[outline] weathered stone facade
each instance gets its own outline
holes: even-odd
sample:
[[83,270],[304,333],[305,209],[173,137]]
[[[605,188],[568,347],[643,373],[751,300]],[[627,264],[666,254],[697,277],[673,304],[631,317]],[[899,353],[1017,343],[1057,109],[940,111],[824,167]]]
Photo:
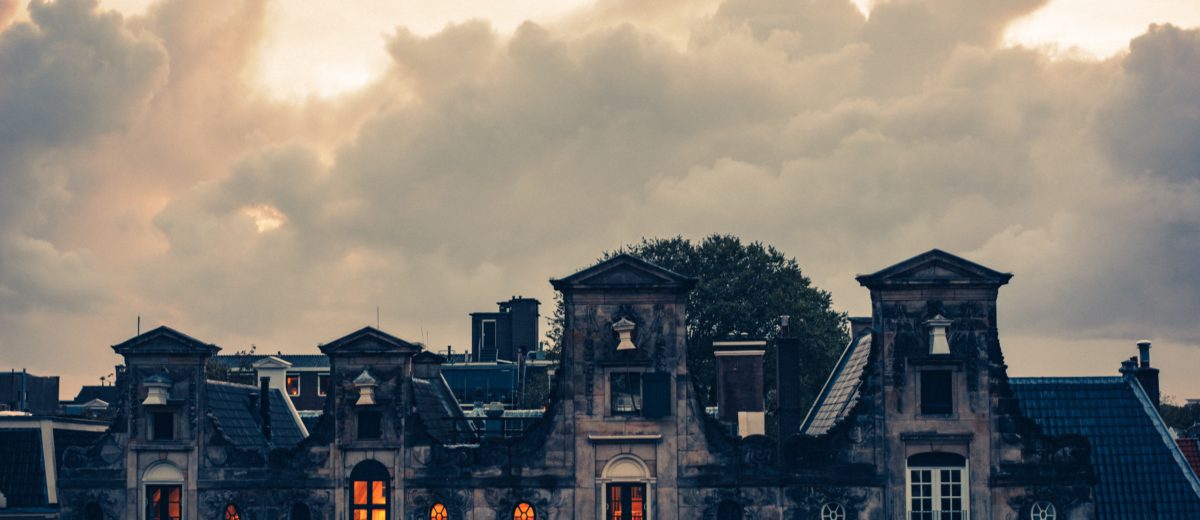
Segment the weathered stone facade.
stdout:
[[[625,518],[652,520],[767,518],[775,519],[904,518],[909,507],[909,468],[923,453],[964,459],[969,517],[982,520],[1028,518],[1031,505],[1050,500],[1062,519],[1091,518],[1091,473],[1085,440],[1047,437],[1018,412],[1009,390],[996,327],[996,293],[1008,277],[938,251],[859,280],[871,290],[875,316],[868,331],[870,348],[850,407],[817,436],[793,431],[781,441],[757,435],[739,439],[706,414],[694,396],[686,361],[686,298],[695,281],[624,255],[551,283],[564,295],[567,311],[561,364],[553,400],[543,419],[521,438],[478,438],[456,410],[441,410],[438,359],[418,346],[369,327],[319,347],[331,360],[331,390],[322,419],[307,438],[291,444],[264,433],[261,442],[237,441],[208,400],[203,362],[218,349],[167,329],[134,338],[113,348],[125,357],[119,418],[108,435],[88,450],[69,453],[60,478],[64,518],[81,518],[89,504],[99,504],[106,518],[157,519],[152,492],[178,488],[180,518],[221,519],[233,504],[242,520],[371,518],[375,507],[390,519],[427,519],[443,510],[449,519],[506,520],[530,506],[538,519],[609,518],[619,509]],[[952,409],[935,415],[920,413],[922,371],[947,371],[952,382]],[[173,413],[176,428],[170,440],[150,439],[150,413]],[[929,321],[946,319],[949,354],[930,355]],[[170,382],[167,403],[144,405],[156,383],[153,376]]]

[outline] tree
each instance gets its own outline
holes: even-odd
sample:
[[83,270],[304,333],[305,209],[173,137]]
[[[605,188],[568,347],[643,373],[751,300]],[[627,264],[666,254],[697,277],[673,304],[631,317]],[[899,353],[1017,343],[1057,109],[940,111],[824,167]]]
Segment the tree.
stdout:
[[[789,258],[773,247],[756,242],[744,244],[736,236],[715,234],[705,238],[697,244],[681,237],[665,239],[643,239],[641,243],[602,255],[601,262],[620,253],[628,253],[675,272],[698,279],[697,286],[689,296],[686,322],[688,331],[688,365],[697,395],[704,405],[716,403],[717,377],[716,362],[713,353],[713,341],[735,331],[768,339],[765,361],[765,386],[768,411],[772,410],[777,400],[774,392],[776,373],[775,339],[779,316],[790,315],[792,333],[801,339],[803,369],[799,375],[802,390],[801,401],[811,404],[848,339],[844,326],[847,316],[832,309],[830,294],[813,286],[810,279],[803,274],[794,258]],[[547,335],[554,348],[561,348],[563,305],[561,295],[556,296],[556,310]]]

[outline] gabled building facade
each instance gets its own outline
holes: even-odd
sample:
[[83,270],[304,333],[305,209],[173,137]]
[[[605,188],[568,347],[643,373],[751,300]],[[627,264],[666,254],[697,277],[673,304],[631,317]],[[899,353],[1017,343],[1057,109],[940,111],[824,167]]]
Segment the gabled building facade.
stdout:
[[[527,520],[560,519],[660,520],[707,519],[1079,519],[1102,518],[1108,458],[1095,456],[1103,439],[1052,421],[1035,402],[1054,400],[1027,382],[1008,378],[999,342],[995,297],[1011,276],[936,250],[859,279],[872,293],[873,317],[852,322],[853,339],[815,405],[806,413],[790,400],[800,344],[783,322],[777,341],[781,393],[776,439],[761,435],[762,403],[752,377],[760,377],[762,340],[733,336],[722,342],[722,409],[712,418],[695,398],[687,362],[686,303],[696,281],[624,254],[550,283],[563,295],[566,312],[563,347],[551,404],[536,425],[517,437],[486,436],[461,409],[441,374],[443,358],[370,326],[318,347],[329,359],[329,390],[321,418],[307,431],[286,408],[291,403],[269,377],[256,387],[206,381],[202,367],[217,348],[168,329],[157,329],[114,347],[128,366],[119,380],[118,421],[99,442],[69,452],[59,479],[63,516],[93,519],[400,519]],[[1174,503],[1188,500],[1188,491],[1171,484],[1171,497],[1152,489],[1148,499]],[[1142,438],[1171,458],[1173,443]],[[1157,414],[1148,407],[1140,415],[1152,424]],[[1121,384],[1142,388],[1132,375]]]

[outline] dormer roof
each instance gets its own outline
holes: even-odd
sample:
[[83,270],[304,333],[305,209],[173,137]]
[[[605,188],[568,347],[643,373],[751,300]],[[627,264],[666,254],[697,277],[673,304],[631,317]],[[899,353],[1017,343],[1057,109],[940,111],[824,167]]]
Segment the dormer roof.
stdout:
[[695,287],[696,279],[679,274],[628,254],[623,253],[564,278],[549,280],[556,290],[601,289],[662,289],[687,290]]
[[276,356],[268,356],[253,363],[251,366],[256,369],[285,369],[293,367],[293,363],[287,361]]
[[129,339],[112,347],[117,354],[123,355],[162,354],[172,354],[215,355],[220,349],[217,345],[205,343],[195,338],[166,326],[161,326],[152,330]]
[[410,342],[382,331],[373,327],[367,326],[340,338],[318,346],[321,352],[328,355],[343,354],[399,353],[415,353],[421,351],[421,345]]
[[859,275],[855,278],[862,285],[871,289],[892,287],[896,288],[937,285],[986,286],[998,287],[1009,282],[1013,274],[1000,272],[939,249],[933,249],[883,269],[875,273]]

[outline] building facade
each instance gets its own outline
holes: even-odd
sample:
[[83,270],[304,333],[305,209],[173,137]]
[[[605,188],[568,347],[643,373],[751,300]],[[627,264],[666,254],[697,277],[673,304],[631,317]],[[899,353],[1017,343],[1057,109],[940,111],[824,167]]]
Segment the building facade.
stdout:
[[[523,520],[560,519],[667,520],[696,519],[1101,519],[1097,469],[1114,462],[1094,457],[1093,439],[1066,426],[1049,428],[1021,406],[1003,360],[997,328],[996,296],[1010,276],[937,250],[858,279],[872,292],[873,318],[853,323],[854,337],[815,405],[806,413],[786,398],[798,367],[798,342],[783,322],[777,342],[780,372],[779,438],[761,436],[762,404],[749,392],[722,387],[723,410],[711,418],[695,398],[686,359],[686,301],[696,281],[623,254],[551,283],[563,295],[566,312],[562,355],[549,408],[522,436],[485,436],[462,411],[441,374],[443,358],[370,326],[318,347],[329,359],[329,387],[320,419],[308,430],[289,411],[290,402],[268,376],[251,386],[206,381],[203,365],[218,349],[170,329],[157,329],[113,347],[125,360],[114,426],[97,443],[70,450],[59,478],[63,517],[95,519],[406,519]],[[759,340],[733,337],[721,345],[727,359],[721,385],[743,385],[762,370],[755,360]],[[1193,474],[1173,501],[1200,497]],[[1152,409],[1140,411],[1150,425],[1158,415]],[[1131,375],[1126,386],[1142,385]]]

